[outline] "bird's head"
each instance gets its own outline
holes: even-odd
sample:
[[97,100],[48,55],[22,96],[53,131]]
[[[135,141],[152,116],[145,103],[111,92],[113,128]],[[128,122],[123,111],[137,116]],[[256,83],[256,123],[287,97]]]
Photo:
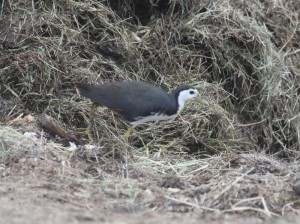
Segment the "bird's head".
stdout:
[[173,91],[173,93],[176,99],[177,97],[178,102],[184,102],[195,99],[198,95],[199,97],[199,92],[194,88],[190,86],[181,86],[177,88]]
[[177,115],[182,110],[186,101],[194,100],[198,95],[199,97],[199,92],[194,88],[190,86],[181,86],[172,91],[173,96],[174,96],[177,102],[178,106]]

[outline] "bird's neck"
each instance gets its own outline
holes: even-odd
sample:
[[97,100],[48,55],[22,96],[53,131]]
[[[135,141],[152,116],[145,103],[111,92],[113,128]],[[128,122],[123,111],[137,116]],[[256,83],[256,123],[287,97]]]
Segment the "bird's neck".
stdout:
[[185,102],[186,101],[182,100],[179,96],[177,99],[178,110],[177,108],[177,114],[178,116],[184,107],[185,103]]
[[185,102],[182,98],[181,96],[180,98],[180,91],[178,89],[174,89],[176,90],[173,90],[170,94],[173,99],[175,99],[176,105],[176,109],[177,109],[176,113],[178,116],[184,107],[185,103]]

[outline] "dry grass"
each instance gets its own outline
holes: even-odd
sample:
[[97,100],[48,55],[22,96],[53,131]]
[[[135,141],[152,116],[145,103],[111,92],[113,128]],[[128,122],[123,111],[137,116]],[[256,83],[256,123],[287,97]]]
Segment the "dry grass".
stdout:
[[[143,25],[138,23],[139,13],[135,16],[131,1],[115,4],[68,1],[59,3],[39,2],[35,4],[7,1],[2,5],[1,36],[3,48],[1,59],[1,71],[2,93],[6,98],[13,99],[16,105],[10,113],[12,118],[22,113],[45,113],[59,120],[69,128],[82,127],[87,125],[87,102],[74,94],[74,83],[78,81],[97,83],[123,79],[139,79],[155,83],[169,89],[184,83],[196,85],[209,105],[204,107],[197,103],[187,108],[182,118],[175,121],[146,126],[133,137],[133,145],[153,148],[157,145],[166,145],[172,149],[215,152],[232,149],[236,150],[259,149],[298,157],[299,143],[299,93],[297,93],[299,77],[297,58],[298,22],[296,5],[289,3],[267,1],[262,3],[258,1],[252,3],[228,1],[194,3],[190,0],[185,3],[174,1],[169,5],[145,5],[144,17],[139,19]],[[95,130],[100,144],[110,147],[113,141],[114,148],[124,150],[123,143],[119,136],[124,132],[125,126],[103,108],[98,114]],[[272,32],[279,27],[283,32]],[[281,21],[280,28],[274,21]],[[276,19],[270,19],[271,14]],[[268,12],[264,13],[267,6]]]
[[[54,117],[70,129],[87,126],[88,120],[87,114],[88,102],[74,94],[74,83],[79,81],[95,83],[100,83],[112,80],[137,79],[148,81],[170,89],[184,83],[195,85],[201,90],[201,95],[209,103],[205,107],[197,102],[187,108],[182,118],[176,121],[144,126],[133,138],[132,145],[153,148],[157,145],[165,145],[169,148],[182,150],[203,151],[213,154],[219,151],[256,149],[265,150],[285,156],[298,157],[299,143],[299,72],[297,40],[299,40],[299,30],[297,14],[298,4],[269,1],[249,3],[245,1],[193,2],[171,1],[170,5],[160,4],[156,5],[146,4],[142,9],[138,3],[133,7],[135,1],[96,3],[69,1],[52,4],[43,1],[32,5],[30,1],[5,1],[2,6],[1,35],[2,50],[0,63],[1,71],[2,95],[7,99],[13,99],[16,105],[10,113],[11,119],[22,113],[44,113]],[[111,148],[113,141],[114,149],[124,150],[123,141],[119,137],[126,127],[105,110],[101,109],[97,115],[96,130],[98,143]],[[283,32],[275,32],[280,28]]]

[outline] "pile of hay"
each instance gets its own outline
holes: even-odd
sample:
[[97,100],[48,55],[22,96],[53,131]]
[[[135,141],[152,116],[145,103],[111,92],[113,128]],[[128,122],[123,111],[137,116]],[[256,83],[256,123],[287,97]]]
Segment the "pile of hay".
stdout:
[[[289,1],[258,0],[254,1],[192,1],[146,1],[127,0],[123,1],[27,1],[19,1],[9,0],[2,3],[0,13],[0,79],[2,100],[13,102],[9,110],[5,110],[1,121],[8,121],[21,115],[32,114],[38,115],[45,114],[52,116],[67,128],[75,132],[76,128],[88,126],[89,101],[75,95],[74,82],[98,83],[127,79],[148,81],[169,90],[181,84],[189,84],[198,87],[207,104],[195,102],[188,105],[179,119],[140,126],[131,138],[132,146],[153,151],[162,149],[198,152],[203,156],[226,150],[235,151],[254,149],[265,150],[287,157],[298,158],[300,145],[300,109],[299,102],[300,86],[299,15],[300,5],[297,0]],[[123,150],[127,148],[121,136],[125,131],[126,125],[102,107],[98,112],[95,120],[97,144],[116,150]]]

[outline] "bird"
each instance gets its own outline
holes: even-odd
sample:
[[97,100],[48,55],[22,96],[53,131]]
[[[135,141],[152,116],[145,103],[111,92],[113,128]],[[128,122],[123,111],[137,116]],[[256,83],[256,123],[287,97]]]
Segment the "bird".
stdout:
[[123,81],[114,81],[101,84],[76,83],[75,88],[80,95],[91,100],[93,102],[90,113],[90,118],[93,119],[95,110],[99,106],[103,106],[118,114],[128,123],[130,127],[124,135],[125,142],[128,143],[128,139],[133,130],[137,126],[147,122],[154,121],[173,119],[178,116],[184,107],[185,102],[192,100],[199,96],[199,92],[194,88],[188,85],[182,85],[169,92],[167,92],[158,86],[142,81],[135,81],[127,80]]

